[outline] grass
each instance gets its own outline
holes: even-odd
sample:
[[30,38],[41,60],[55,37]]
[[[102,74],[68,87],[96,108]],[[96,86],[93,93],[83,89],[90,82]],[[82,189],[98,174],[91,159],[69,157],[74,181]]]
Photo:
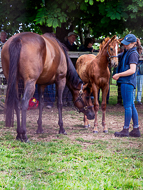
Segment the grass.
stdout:
[[[143,158],[142,145],[143,139],[140,139],[141,146],[134,148],[128,147],[125,145],[130,143],[130,138],[126,139],[126,144],[122,143],[122,140],[114,141],[115,140],[105,141],[100,140],[92,141],[88,141],[83,138],[77,138],[74,142],[67,138],[59,139],[54,139],[50,142],[37,142],[23,143],[11,139],[11,141],[7,139],[7,135],[5,135],[5,140],[1,141],[0,154],[0,189],[30,189],[63,190],[67,189],[72,190],[105,190],[120,189],[124,190],[131,189],[136,190],[143,189]],[[85,149],[84,144],[88,144]]]
[[[14,123],[14,127],[11,131],[7,129],[0,134],[0,190],[9,190],[13,189],[20,190],[92,190],[143,190],[143,135],[139,138],[106,138],[116,132],[111,128],[104,139],[96,139],[97,135],[95,133],[95,138],[85,138],[85,134],[90,136],[91,131],[82,127],[81,125],[73,125],[73,129],[66,127],[69,131],[69,135],[67,136],[57,134],[55,135],[50,132],[38,135],[34,134],[35,138],[28,143],[22,143],[15,140],[15,131],[16,123]],[[117,102],[117,86],[114,84],[110,85],[110,95],[109,104],[114,106]],[[75,112],[75,110],[63,111],[63,116],[70,115],[71,119],[78,117],[79,122],[83,120],[83,114]],[[123,117],[124,112],[112,111],[112,108],[108,114],[114,117],[118,115]],[[36,130],[31,127],[32,122],[27,122],[27,129]],[[4,125],[4,121],[0,121],[0,130],[2,131]],[[46,142],[53,134],[54,138]],[[75,134],[74,140],[69,136]],[[50,128],[51,126],[47,125],[42,127]],[[140,114],[142,114],[143,110],[139,110]],[[102,114],[100,110],[98,114]]]

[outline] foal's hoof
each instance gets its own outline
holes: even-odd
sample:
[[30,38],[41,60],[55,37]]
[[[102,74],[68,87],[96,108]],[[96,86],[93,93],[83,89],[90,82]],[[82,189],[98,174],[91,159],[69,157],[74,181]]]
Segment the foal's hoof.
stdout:
[[105,130],[102,132],[107,133],[108,133],[108,130]]
[[89,128],[90,126],[90,124],[86,125],[84,125],[84,128]]
[[94,134],[97,134],[99,132],[97,131],[93,131]]

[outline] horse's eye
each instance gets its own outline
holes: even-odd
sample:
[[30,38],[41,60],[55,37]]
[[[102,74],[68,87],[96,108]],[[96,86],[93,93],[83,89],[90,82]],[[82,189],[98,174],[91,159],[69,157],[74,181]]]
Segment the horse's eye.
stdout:
[[110,47],[110,50],[113,51],[113,48]]

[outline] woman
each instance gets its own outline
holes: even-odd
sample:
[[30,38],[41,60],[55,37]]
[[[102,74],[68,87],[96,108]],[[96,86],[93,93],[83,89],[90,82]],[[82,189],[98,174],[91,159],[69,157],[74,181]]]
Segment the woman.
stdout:
[[[123,51],[120,55],[119,53],[119,63],[118,67],[117,72],[113,77],[114,80],[117,80],[118,83],[121,83],[121,93],[123,101],[123,103],[125,111],[125,119],[124,123],[123,130],[119,132],[115,132],[114,135],[117,137],[126,137],[130,136],[135,137],[140,137],[140,134],[138,122],[138,114],[134,104],[133,97],[133,92],[135,87],[136,89],[136,66],[138,62],[139,58],[139,55],[137,51],[136,46],[137,39],[135,35],[133,34],[129,34],[125,36],[125,37],[121,42],[124,46],[124,53]],[[133,123],[133,129],[129,134],[129,127],[131,119],[132,117]]]

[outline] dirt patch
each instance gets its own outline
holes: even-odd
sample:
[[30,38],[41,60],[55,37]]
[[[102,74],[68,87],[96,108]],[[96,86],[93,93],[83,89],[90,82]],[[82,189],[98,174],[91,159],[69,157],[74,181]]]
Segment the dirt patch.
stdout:
[[[106,117],[106,123],[109,130],[109,134],[104,134],[103,131],[101,123],[102,119],[102,115],[101,108],[99,109],[98,118],[98,125],[99,133],[97,134],[93,134],[94,122],[94,120],[91,120],[90,123],[91,127],[87,129],[86,130],[83,126],[83,115],[82,113],[78,113],[74,107],[64,107],[63,110],[63,119],[64,127],[67,133],[66,137],[63,137],[64,138],[68,138],[72,140],[78,139],[81,138],[87,141],[103,140],[103,141],[111,139],[117,139],[113,136],[115,131],[119,131],[122,129],[124,122],[124,110],[123,106],[113,106],[109,105],[107,106]],[[58,133],[59,129],[58,122],[58,111],[56,107],[49,109],[44,108],[43,111],[42,118],[44,133],[42,134],[36,134],[37,125],[37,121],[39,112],[38,109],[32,110],[28,110],[27,113],[27,134],[30,140],[39,141],[51,141],[52,139],[63,138],[61,137],[64,135],[59,135]],[[142,105],[137,107],[138,112],[139,116],[139,123],[142,135],[143,133],[143,107]],[[16,131],[15,127],[10,129],[4,128],[0,128],[1,134],[8,131],[12,133],[11,134],[16,136]],[[4,114],[0,114],[0,121],[4,121]],[[15,123],[16,126],[16,116],[14,117]],[[132,126],[132,121],[131,123],[131,128]]]

